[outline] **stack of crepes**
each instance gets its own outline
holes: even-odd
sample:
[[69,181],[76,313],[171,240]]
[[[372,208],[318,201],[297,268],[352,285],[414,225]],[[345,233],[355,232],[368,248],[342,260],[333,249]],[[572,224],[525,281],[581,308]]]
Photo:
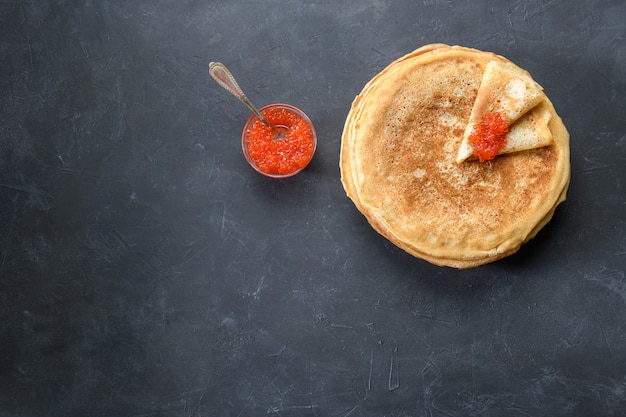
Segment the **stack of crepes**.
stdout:
[[[423,47],[395,61],[372,79],[355,99],[346,120],[342,139],[340,165],[342,182],[347,194],[376,231],[407,252],[434,264],[464,269],[492,262],[514,253],[550,221],[557,206],[565,200],[570,177],[569,134],[544,91],[527,72],[499,55],[463,47],[434,44]],[[475,158],[468,136],[486,113],[500,115],[507,123],[506,143],[492,160],[481,162]]]

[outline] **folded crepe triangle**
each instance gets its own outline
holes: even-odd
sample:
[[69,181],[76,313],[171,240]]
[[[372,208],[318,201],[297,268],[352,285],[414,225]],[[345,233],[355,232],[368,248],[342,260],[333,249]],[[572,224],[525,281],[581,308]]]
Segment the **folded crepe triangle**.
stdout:
[[529,111],[512,125],[506,135],[506,145],[500,150],[499,154],[509,153],[538,148],[547,146],[553,143],[553,137],[548,125],[551,117],[551,114],[545,102],[541,103]]
[[506,136],[507,144],[497,154],[521,151],[546,146],[551,143],[552,137],[547,125],[551,114],[540,108],[530,114],[530,110],[535,108],[545,98],[541,86],[525,73],[503,62],[492,60],[487,64],[458,152],[456,161],[460,163],[472,156],[473,150],[469,138],[475,125],[481,122],[485,114],[498,112],[510,128]]

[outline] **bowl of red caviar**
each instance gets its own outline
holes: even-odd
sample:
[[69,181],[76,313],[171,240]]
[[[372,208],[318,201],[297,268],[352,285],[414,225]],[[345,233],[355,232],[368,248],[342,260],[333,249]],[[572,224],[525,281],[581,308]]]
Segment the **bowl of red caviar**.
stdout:
[[[258,109],[261,114],[273,127],[265,123],[254,113],[246,122],[242,135],[242,149],[247,162],[258,172],[266,176],[274,178],[284,178],[292,176],[300,172],[309,164],[316,150],[317,140],[315,129],[311,121],[305,113],[296,107],[286,104],[271,104]],[[275,134],[278,128],[281,134]]]

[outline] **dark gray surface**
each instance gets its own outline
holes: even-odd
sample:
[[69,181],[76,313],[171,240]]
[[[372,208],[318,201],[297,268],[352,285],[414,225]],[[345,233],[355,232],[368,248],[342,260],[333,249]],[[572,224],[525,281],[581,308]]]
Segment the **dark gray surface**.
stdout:
[[[0,416],[619,416],[626,415],[626,97],[626,5],[623,0],[474,2],[422,1],[280,2],[164,0],[156,1],[65,1],[1,1],[0,16]],[[370,78],[396,58],[432,41],[464,45],[500,53],[530,71],[545,89],[572,134],[572,180],[568,200],[536,239],[507,260],[465,272],[434,266],[405,254],[375,233],[344,194],[339,178],[338,157],[343,123],[352,100]],[[264,179],[245,164],[238,141],[248,110],[209,79],[206,64],[214,59],[228,65],[255,104],[285,102],[304,109],[317,127],[319,146],[314,161],[304,172],[289,180]]]

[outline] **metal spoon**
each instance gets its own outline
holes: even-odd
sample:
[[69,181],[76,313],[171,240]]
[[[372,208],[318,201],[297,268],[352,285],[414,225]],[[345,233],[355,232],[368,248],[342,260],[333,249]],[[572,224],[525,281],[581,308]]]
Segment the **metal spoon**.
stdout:
[[267,120],[252,103],[247,97],[242,90],[231,73],[224,64],[217,62],[210,62],[209,67],[209,72],[212,78],[221,86],[245,104],[250,110],[254,112],[259,119],[265,124],[272,129],[272,137],[274,141],[281,139],[287,136],[288,128],[274,125]]

